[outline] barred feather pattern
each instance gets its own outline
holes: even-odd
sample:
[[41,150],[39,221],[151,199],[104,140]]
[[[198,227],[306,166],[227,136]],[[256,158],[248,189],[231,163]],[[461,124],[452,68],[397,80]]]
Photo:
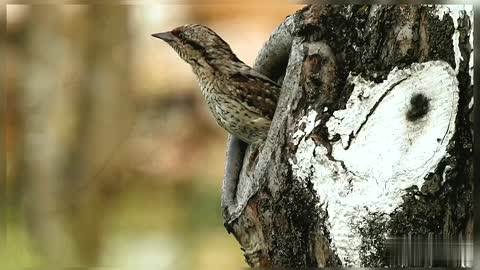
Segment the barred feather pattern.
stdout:
[[193,71],[196,75],[203,95],[217,123],[231,134],[250,144],[262,143],[266,138],[274,115],[281,87],[265,76],[239,60],[225,41],[212,30],[202,25],[193,24],[178,27],[169,32],[175,37],[167,42],[178,54],[184,60],[192,66]]

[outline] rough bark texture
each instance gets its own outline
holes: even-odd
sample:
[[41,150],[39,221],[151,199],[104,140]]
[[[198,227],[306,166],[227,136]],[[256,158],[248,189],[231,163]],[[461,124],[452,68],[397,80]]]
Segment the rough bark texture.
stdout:
[[[472,145],[472,82],[471,13],[453,12],[433,6],[350,5],[346,6],[313,5],[308,6],[287,18],[267,42],[257,58],[255,69],[284,84],[267,142],[257,151],[247,147],[237,188],[228,188],[235,191],[235,207],[224,210],[226,228],[240,242],[248,265],[258,267],[280,266],[301,267],[319,267],[347,265],[372,267],[389,265],[385,245],[386,237],[414,234],[472,238],[472,188],[473,184]],[[356,201],[355,196],[377,196],[368,189],[363,194],[360,187],[372,179],[379,181],[372,185],[388,195],[390,208],[375,207],[380,201],[337,208],[342,211],[351,207],[351,212],[332,212],[336,206]],[[392,124],[405,123],[409,138],[399,142],[399,132],[393,132],[391,145],[369,141],[378,125],[388,126],[390,119]],[[415,152],[418,148],[422,154],[431,154],[432,158],[417,162],[423,173],[413,177],[408,166],[405,173],[397,172]],[[358,153],[370,149],[379,154],[374,165],[361,165],[362,156],[345,158],[351,146]],[[412,140],[433,132],[440,137],[439,146],[429,150],[423,143],[417,145]],[[382,165],[382,156],[398,148],[400,160],[389,168]],[[355,127],[343,135],[339,130],[350,124]],[[333,188],[337,185],[345,185],[345,195]],[[350,229],[344,236],[338,228],[344,225]],[[377,112],[394,113],[393,120]],[[404,104],[392,102],[400,96],[405,100]],[[436,131],[431,128],[438,125],[446,128]],[[348,216],[358,210],[358,219]],[[389,148],[378,152],[378,146]],[[373,154],[366,152],[366,160]],[[447,110],[447,116],[439,112]]]

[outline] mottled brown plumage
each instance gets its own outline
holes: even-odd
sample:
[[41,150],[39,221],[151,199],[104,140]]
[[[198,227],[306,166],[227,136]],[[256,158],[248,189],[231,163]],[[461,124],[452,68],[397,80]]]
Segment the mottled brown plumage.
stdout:
[[280,92],[280,87],[274,82],[250,67],[237,58],[227,43],[212,30],[202,25],[192,24],[178,27],[171,31],[152,35],[167,42],[179,55],[185,61],[190,64],[198,79],[202,93],[205,98],[210,109],[219,125],[235,136],[250,144],[260,143],[265,140],[273,117]]

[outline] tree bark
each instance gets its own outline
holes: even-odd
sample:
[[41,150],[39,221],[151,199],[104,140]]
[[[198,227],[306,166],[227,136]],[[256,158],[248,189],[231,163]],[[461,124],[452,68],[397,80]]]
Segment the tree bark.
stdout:
[[[472,7],[456,6],[452,7],[411,5],[310,5],[288,17],[271,37],[257,57],[255,69],[282,83],[282,92],[268,137],[257,155],[249,146],[246,151],[237,187],[231,200],[237,203],[224,211],[226,229],[234,235],[244,250],[247,263],[255,267],[285,266],[294,267],[358,266],[373,267],[407,265],[425,266],[434,260],[394,261],[389,244],[398,237],[440,237],[444,239],[472,239],[473,216],[472,201],[473,176],[472,143],[473,72]],[[467,258],[456,265],[467,263]]]

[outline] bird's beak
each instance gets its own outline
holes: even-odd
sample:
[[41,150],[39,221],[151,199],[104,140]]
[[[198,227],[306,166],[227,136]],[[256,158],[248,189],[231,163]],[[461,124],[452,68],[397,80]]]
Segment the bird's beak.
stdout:
[[152,34],[152,36],[163,40],[167,42],[177,40],[177,37],[170,32],[164,32],[160,33]]

